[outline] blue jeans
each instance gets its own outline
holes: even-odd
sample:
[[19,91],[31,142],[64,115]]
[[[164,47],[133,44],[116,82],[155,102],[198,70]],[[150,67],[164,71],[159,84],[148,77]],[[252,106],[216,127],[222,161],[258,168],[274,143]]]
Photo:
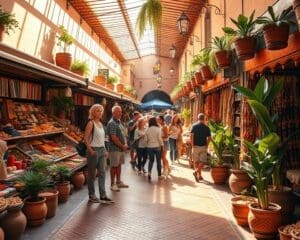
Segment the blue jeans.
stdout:
[[138,162],[137,167],[140,172],[144,167],[145,164],[147,160],[147,148],[137,148],[137,156]]
[[98,175],[99,173],[98,180],[98,184],[100,197],[104,197],[106,196],[105,185],[105,161],[106,161],[105,157],[105,153],[106,151],[104,147],[93,147],[94,152],[95,150],[95,155],[91,156],[88,153],[87,160],[88,175],[87,179],[88,191],[89,196],[94,196],[95,194],[94,182],[96,169],[98,170]]
[[177,140],[172,138],[169,138],[169,142],[170,152],[169,150],[170,158],[171,162],[173,162],[173,161],[178,159],[178,153],[177,144]]
[[161,176],[161,148],[159,147],[157,148],[148,148],[149,159],[148,170],[149,174],[151,174],[152,169],[154,161],[154,157],[155,159],[156,157],[157,167],[158,176]]

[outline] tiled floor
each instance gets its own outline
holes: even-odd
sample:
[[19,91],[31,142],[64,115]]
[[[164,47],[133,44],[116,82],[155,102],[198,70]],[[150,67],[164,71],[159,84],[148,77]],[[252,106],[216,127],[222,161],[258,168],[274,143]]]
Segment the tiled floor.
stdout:
[[250,231],[236,225],[232,216],[230,202],[231,194],[226,186],[216,186],[211,183],[209,172],[204,172],[204,182],[195,184],[191,169],[187,167],[187,161],[181,160],[180,164],[173,165],[172,173],[167,179],[158,181],[155,173],[150,184],[146,176],[139,176],[129,167],[128,160],[123,169],[123,181],[131,186],[127,189],[123,189],[119,192],[111,192],[107,181],[107,193],[115,200],[115,204],[111,205],[99,204],[87,205],[87,192],[86,187],[72,195],[67,203],[60,206],[56,217],[47,221],[44,225],[38,228],[27,229],[23,239],[38,240],[50,239],[57,240],[82,239],[86,240],[103,239],[188,239],[203,239],[207,240],[222,239],[230,240],[241,239],[254,239]]

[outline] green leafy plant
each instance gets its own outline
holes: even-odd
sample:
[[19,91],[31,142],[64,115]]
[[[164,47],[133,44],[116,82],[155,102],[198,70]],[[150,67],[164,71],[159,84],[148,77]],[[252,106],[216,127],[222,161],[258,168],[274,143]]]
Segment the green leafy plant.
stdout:
[[59,165],[55,165],[52,169],[54,173],[55,177],[55,181],[56,180],[60,183],[66,182],[69,177],[70,177],[72,173],[70,169],[66,166]]
[[184,108],[181,114],[185,121],[186,121],[190,118],[191,114],[191,109],[185,108]]
[[3,26],[4,28],[5,33],[10,34],[10,32],[16,30],[14,29],[19,28],[19,24],[17,20],[15,19],[15,15],[13,14],[11,14],[2,9],[2,7],[0,4],[0,26]]
[[216,156],[216,158],[211,160],[213,166],[219,166],[223,165],[223,159],[222,155],[226,147],[225,140],[226,142],[226,131],[228,127],[226,127],[221,123],[219,124],[212,120],[210,120],[208,124],[209,129],[210,127],[211,135],[211,143],[214,149],[214,152]]
[[139,38],[142,38],[146,29],[147,25],[149,25],[151,29],[153,29],[155,34],[156,33],[157,33],[161,23],[162,15],[162,5],[160,0],[147,0],[142,6],[138,15],[136,25],[137,30]]
[[48,175],[49,171],[50,162],[49,162],[45,160],[37,159],[32,162],[31,170],[34,172],[36,172],[41,174]]
[[115,76],[112,76],[108,77],[108,78],[106,82],[110,84],[114,84],[118,83],[119,79]]
[[58,110],[61,110],[67,112],[65,113],[69,113],[74,107],[73,99],[71,97],[61,96],[55,96],[51,99],[50,104],[53,106]]
[[124,90],[130,93],[132,93],[134,90],[133,86],[129,85],[125,85],[124,88]]
[[254,189],[256,192],[259,207],[263,209],[268,209],[269,205],[268,196],[268,187],[269,181],[277,163],[277,157],[274,153],[276,150],[280,142],[279,136],[275,133],[270,133],[263,138],[257,141],[255,144],[245,141],[245,145],[249,151],[249,153],[251,160],[251,164],[247,162],[243,162],[243,169],[248,173],[249,177],[253,180],[254,184]]
[[83,73],[85,76],[89,74],[90,73],[90,69],[88,63],[86,61],[74,60],[71,66],[71,71],[79,71],[83,72]]
[[233,41],[233,37],[229,35],[225,35],[220,37],[217,36],[213,37],[211,43],[211,47],[213,51],[220,51],[224,50],[228,51],[231,50],[231,45]]
[[24,185],[24,189],[30,196],[32,201],[39,201],[39,199],[38,194],[47,187],[50,182],[50,180],[49,176],[32,171],[26,171],[23,175],[19,177],[18,181],[19,181]]
[[214,53],[211,48],[205,48],[200,50],[199,54],[196,54],[193,58],[191,64],[193,67],[198,66],[209,66],[212,72],[216,72],[217,70],[217,65]]
[[237,20],[230,18],[233,23],[236,27],[238,29],[234,30],[233,28],[229,27],[224,27],[222,28],[225,33],[239,38],[243,38],[248,37],[254,35],[255,26],[256,24],[256,20],[254,20],[254,17],[255,11],[253,11],[250,16],[249,18],[241,14],[238,16]]
[[274,24],[278,26],[282,25],[283,24],[295,23],[288,19],[290,15],[293,10],[292,7],[290,7],[282,11],[279,15],[275,15],[274,11],[273,6],[269,6],[268,9],[268,15],[270,16],[261,16],[257,18],[256,22],[259,24],[265,25]]
[[68,46],[72,45],[74,43],[74,39],[72,35],[70,34],[69,33],[66,28],[62,25],[58,28],[60,29],[60,33],[58,33],[57,37],[56,35],[57,41],[57,45],[59,46],[63,46],[63,51],[66,52]]

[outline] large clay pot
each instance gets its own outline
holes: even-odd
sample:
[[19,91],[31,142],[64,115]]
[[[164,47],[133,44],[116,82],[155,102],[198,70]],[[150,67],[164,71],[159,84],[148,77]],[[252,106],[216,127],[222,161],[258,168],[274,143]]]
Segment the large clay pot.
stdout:
[[124,88],[124,84],[120,83],[116,85],[117,92],[119,93],[123,93]]
[[186,84],[187,87],[190,92],[193,88],[192,83],[191,81],[187,81]]
[[293,7],[296,17],[298,25],[298,29],[300,30],[300,0],[294,0],[293,3]]
[[24,200],[24,204],[23,211],[27,219],[27,225],[30,226],[39,226],[43,224],[47,215],[47,211],[46,198],[40,198],[40,200],[36,202],[31,201],[31,198],[27,198]]
[[200,71],[196,72],[195,73],[195,78],[198,86],[204,84],[204,79],[203,81],[202,75]]
[[269,201],[277,204],[281,206],[282,220],[282,224],[288,224],[294,218],[292,218],[295,208],[295,198],[292,189],[288,187],[283,187],[283,189],[281,190],[276,190],[271,187],[269,187],[268,191],[268,195]]
[[111,89],[109,90],[114,90],[114,84],[108,83],[106,83],[106,88]]
[[7,214],[0,220],[0,224],[4,232],[5,238],[7,240],[17,240],[21,239],[21,237],[26,227],[27,221],[26,217],[22,211],[23,204],[20,205],[12,208],[7,208]]
[[250,178],[247,173],[243,170],[238,170],[230,169],[231,173],[229,179],[229,186],[232,192],[236,194],[241,194],[242,191],[249,188],[252,184],[252,182]]
[[288,44],[289,32],[289,24],[285,23],[283,23],[279,26],[278,26],[275,24],[269,24],[263,27],[263,35],[267,50],[277,50],[286,48]]
[[42,192],[38,195],[41,197],[46,198],[47,211],[47,215],[46,218],[50,218],[55,216],[56,215],[56,211],[58,203],[58,191],[56,190],[47,190],[49,191]]
[[250,202],[254,202],[257,200],[255,199],[256,198],[236,196],[238,197],[233,197],[231,200],[232,207],[232,211],[238,225],[243,226],[248,226],[248,217],[249,209],[248,205]]
[[100,85],[105,86],[106,80],[104,76],[95,76],[95,82]]
[[200,70],[202,77],[202,78],[204,81],[213,79],[213,75],[209,66],[202,66],[200,69]]
[[232,58],[232,54],[231,51],[221,50],[223,51],[219,51],[215,52],[215,56],[216,60],[217,63],[220,68],[226,68],[230,67]]
[[222,166],[215,166],[211,167],[210,173],[213,180],[214,184],[223,184],[227,181],[228,175],[228,166],[224,165],[220,165]]
[[70,183],[71,182],[67,181],[62,183],[58,183],[57,182],[56,187],[59,193],[58,194],[58,202],[61,203],[66,202],[68,200],[70,193],[71,190]]
[[72,70],[72,72],[78,75],[83,76],[84,76],[84,72],[81,70]]
[[239,38],[234,41],[236,52],[238,59],[242,61],[250,59],[254,57],[255,53],[255,38],[253,37],[246,37],[244,38]]
[[85,177],[82,171],[77,171],[79,172],[75,172],[72,177],[72,180],[71,181],[75,188],[78,189],[82,188],[84,184],[85,180]]
[[58,52],[60,53],[56,53],[55,61],[57,66],[61,67],[67,70],[70,70],[72,61],[72,55],[70,53],[64,52]]
[[273,203],[269,203],[269,208],[266,210],[258,208],[258,203],[250,203],[249,206],[248,222],[251,230],[256,238],[259,239],[275,239],[276,236],[278,232],[278,229],[281,224],[281,207],[277,204]]

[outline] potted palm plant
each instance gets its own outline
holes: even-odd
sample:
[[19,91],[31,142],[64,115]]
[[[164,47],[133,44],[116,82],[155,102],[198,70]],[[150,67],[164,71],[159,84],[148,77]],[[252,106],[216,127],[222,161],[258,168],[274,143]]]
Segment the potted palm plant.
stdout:
[[114,90],[114,83],[115,85],[118,81],[118,78],[115,76],[109,76],[106,81],[106,87],[112,90]]
[[142,6],[138,15],[136,23],[136,27],[138,32],[138,37],[142,38],[146,29],[147,25],[149,25],[151,29],[153,29],[155,34],[156,33],[157,33],[161,23],[162,15],[162,5],[160,0],[147,0]]
[[232,58],[231,46],[233,38],[234,37],[227,35],[225,35],[221,37],[213,37],[211,43],[212,50],[214,53],[216,60],[217,63],[220,68],[227,68],[230,66]]
[[63,47],[63,52],[57,52],[56,55],[55,59],[56,65],[65,69],[70,70],[72,61],[72,56],[71,54],[67,52],[67,47],[68,47],[74,43],[74,39],[70,33],[69,35],[69,33],[65,27],[61,25],[59,28],[60,30],[57,37],[57,46],[62,47]]
[[222,123],[218,124],[212,120],[210,120],[208,125],[210,129],[211,133],[211,143],[213,147],[214,151],[216,157],[212,159],[211,160],[212,167],[210,172],[213,180],[215,184],[223,184],[226,182],[228,175],[228,166],[224,164],[222,155],[224,151],[226,148],[225,139],[226,141],[226,131],[228,127],[225,127]]
[[[276,133],[276,124],[277,114],[271,115],[269,109],[277,96],[280,92],[283,87],[283,80],[279,80],[275,81],[273,85],[270,85],[268,81],[262,76],[259,80],[254,90],[247,89],[240,86],[234,86],[234,88],[244,96],[248,98],[247,102],[250,106],[252,111],[256,117],[261,127],[262,136],[272,133]],[[284,157],[289,139],[294,136],[289,136],[284,142],[280,142],[280,144],[277,148],[275,154],[277,158],[276,164],[273,172],[272,173],[272,180],[273,186],[268,189],[269,198],[274,202],[279,204],[282,208],[283,220],[287,220],[293,212],[295,207],[295,203],[292,191],[292,189],[282,185],[283,184],[285,177]],[[294,135],[299,133],[295,132]]]
[[39,197],[39,193],[47,187],[51,179],[46,175],[42,174],[32,171],[27,171],[21,176],[20,176],[19,180],[24,186],[24,191],[30,196],[25,199],[24,204],[23,211],[27,218],[27,224],[31,226],[38,226],[43,224],[45,220],[47,213],[47,207],[45,198]]
[[257,23],[263,25],[263,28],[262,28],[264,40],[266,44],[266,48],[269,50],[277,50],[282,49],[287,47],[288,43],[289,31],[289,27],[290,23],[292,23],[289,19],[289,17],[292,11],[292,7],[290,7],[282,11],[279,15],[275,15],[274,11],[272,6],[268,6],[268,15],[270,16],[262,16],[257,18]]
[[70,181],[67,179],[69,179],[71,175],[71,171],[67,166],[57,165],[56,165],[51,168],[52,170],[52,175],[53,175],[56,182],[56,187],[59,193],[58,194],[58,202],[62,203],[67,201],[70,194]]
[[71,71],[81,76],[87,76],[89,74],[90,70],[88,63],[86,61],[82,61],[75,59],[72,64],[71,67]]
[[0,41],[2,41],[3,37],[3,33],[10,34],[10,32],[15,30],[15,29],[19,27],[19,23],[18,22],[15,18],[15,15],[13,14],[11,14],[6,11],[2,9],[1,4],[0,7]]
[[[47,212],[46,218],[50,218],[55,216],[58,203],[58,191],[54,189],[53,188],[53,182],[48,184],[48,188],[43,191],[39,193],[39,197],[46,198]],[[31,168],[32,171],[48,176],[50,175],[50,173],[49,169],[51,164],[49,161],[43,160],[37,159],[39,160],[34,160],[32,165]]]
[[255,42],[254,33],[256,22],[254,18],[255,11],[253,11],[249,18],[241,14],[238,16],[237,20],[231,18],[232,23],[236,26],[236,30],[230,27],[224,27],[222,28],[226,35],[227,34],[236,37],[234,41],[234,43],[237,55],[240,60],[247,60],[253,58],[255,54]]

